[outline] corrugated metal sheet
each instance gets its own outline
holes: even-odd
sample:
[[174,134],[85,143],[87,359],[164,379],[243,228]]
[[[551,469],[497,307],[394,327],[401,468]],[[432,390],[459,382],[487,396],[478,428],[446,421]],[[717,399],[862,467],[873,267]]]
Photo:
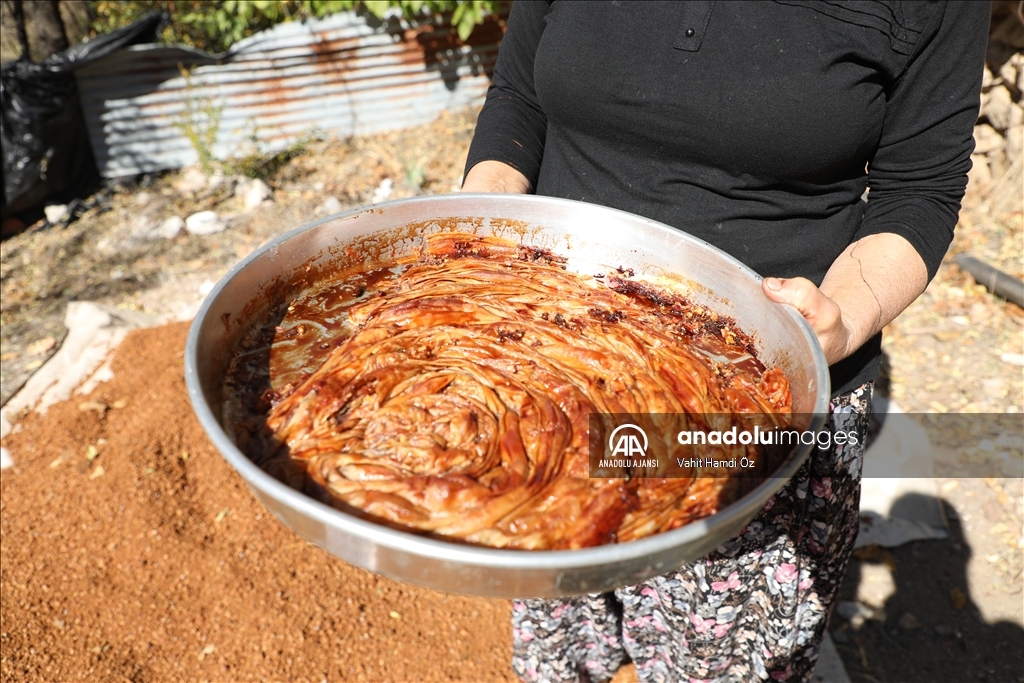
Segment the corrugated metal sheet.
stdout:
[[[318,131],[345,136],[392,130],[431,122],[441,111],[483,103],[502,33],[497,21],[480,27],[465,45],[442,22],[411,24],[392,18],[373,28],[364,18],[348,11],[318,21],[286,23],[237,43],[228,53],[219,57],[183,47],[151,45],[130,47],[76,72],[85,120],[100,172],[106,178],[187,166],[197,162],[197,153],[180,129],[190,107],[194,111],[220,109],[220,121],[213,152],[220,160],[251,151],[254,138],[265,151],[283,148],[295,140]],[[192,70],[188,80],[181,74],[181,67]]]

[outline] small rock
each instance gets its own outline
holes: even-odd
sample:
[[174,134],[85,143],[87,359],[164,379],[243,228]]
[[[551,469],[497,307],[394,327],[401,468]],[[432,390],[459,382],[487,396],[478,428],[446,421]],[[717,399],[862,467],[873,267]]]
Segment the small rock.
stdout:
[[379,186],[375,189],[371,199],[371,203],[377,203],[385,201],[391,196],[393,188],[393,180],[389,178],[385,178],[381,182]]
[[915,615],[907,611],[898,621],[897,624],[901,629],[909,631],[920,629],[921,625]]
[[206,184],[209,190],[216,190],[226,183],[229,179],[221,171],[217,170],[212,174],[206,177]]
[[972,166],[968,174],[969,181],[972,188],[983,189],[988,187],[992,181],[992,176],[987,157],[983,154],[972,154],[971,158]]
[[134,201],[136,206],[143,207],[147,205],[150,201],[152,197],[150,193],[146,192],[141,192],[134,197]]
[[151,216],[143,214],[137,216],[131,221],[130,228],[131,234],[134,238],[143,239],[147,239],[152,237],[152,233],[159,227],[159,222]]
[[983,512],[986,519],[991,522],[996,523],[1001,521],[1004,516],[1003,510],[997,501],[989,500],[983,505]]
[[1002,78],[1005,85],[1015,92],[1013,93],[1015,98],[1019,98],[1024,89],[1024,54],[1016,51],[1003,65],[1000,69],[999,73]]
[[984,303],[976,302],[970,306],[969,315],[970,321],[976,324],[984,321],[988,319],[989,315],[988,309]]
[[56,344],[56,339],[51,336],[47,336],[28,345],[25,352],[29,355],[40,355],[52,349]]
[[206,187],[207,183],[207,176],[197,167],[191,167],[184,172],[177,180],[171,183],[175,190],[182,193],[194,193],[199,191]]
[[982,381],[982,388],[987,397],[997,399],[1003,398],[1007,393],[1005,380],[1001,378],[990,378]]
[[1013,125],[1005,132],[1006,146],[1006,154],[1009,161],[1014,162],[1019,158],[1024,148],[1024,125]]
[[330,196],[323,203],[319,208],[319,212],[325,215],[333,215],[341,212],[343,208],[341,202],[336,197]]
[[974,130],[975,146],[974,154],[986,154],[1003,147],[1004,143],[1002,136],[991,125],[985,124],[980,124],[975,126]]
[[217,233],[223,231],[226,227],[226,223],[213,211],[203,211],[188,216],[185,221],[185,227],[188,232],[195,235],[207,235]]
[[243,202],[246,211],[251,210],[259,206],[265,201],[272,200],[273,193],[270,187],[265,184],[262,180],[256,179],[248,183],[244,193]]
[[151,236],[166,239],[174,239],[180,232],[186,228],[185,220],[178,216],[172,216],[161,223],[151,232]]
[[13,466],[14,462],[12,458],[8,449],[0,447],[0,469],[6,469]]
[[67,205],[62,204],[60,205],[52,205],[44,207],[44,213],[47,220],[50,224],[56,224],[62,222],[69,216],[68,207]]
[[982,115],[987,117],[993,128],[1000,131],[1005,130],[1010,126],[1011,110],[1013,103],[1011,94],[1005,85],[997,85],[992,88],[987,97],[984,108],[981,112]]

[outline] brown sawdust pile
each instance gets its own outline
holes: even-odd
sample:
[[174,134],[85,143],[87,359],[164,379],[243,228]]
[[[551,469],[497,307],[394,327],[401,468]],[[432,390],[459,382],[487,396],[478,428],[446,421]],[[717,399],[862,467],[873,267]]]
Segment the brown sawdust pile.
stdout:
[[[2,564],[0,571],[0,676],[5,680],[171,681],[176,680],[321,680],[488,681],[511,680],[510,603],[440,593],[401,584],[347,565],[303,541],[269,515],[207,440],[190,407],[183,378],[183,351],[187,325],[180,324],[134,332],[120,345],[113,360],[114,378],[91,393],[51,407],[45,417],[30,414],[4,443],[14,454],[16,466],[3,472],[0,505]],[[85,400],[107,405],[106,412],[81,405]]]

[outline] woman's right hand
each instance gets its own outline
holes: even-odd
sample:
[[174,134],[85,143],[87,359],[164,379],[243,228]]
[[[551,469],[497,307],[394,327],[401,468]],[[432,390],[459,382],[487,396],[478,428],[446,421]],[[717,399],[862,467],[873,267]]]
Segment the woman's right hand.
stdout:
[[466,192],[501,193],[512,193],[525,194],[530,192],[532,188],[528,179],[521,173],[511,166],[502,162],[491,160],[486,160],[478,163],[471,168],[464,181],[461,191]]

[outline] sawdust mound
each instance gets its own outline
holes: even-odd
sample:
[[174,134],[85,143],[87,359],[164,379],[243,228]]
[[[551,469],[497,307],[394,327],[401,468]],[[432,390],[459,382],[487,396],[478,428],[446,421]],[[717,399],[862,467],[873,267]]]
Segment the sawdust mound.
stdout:
[[29,415],[4,443],[14,454],[16,466],[3,472],[0,505],[3,543],[0,573],[0,676],[5,680],[445,680],[478,681],[511,680],[509,602],[443,594],[403,585],[349,566],[301,540],[267,513],[207,441],[191,410],[182,376],[186,324],[133,332],[118,349],[113,362],[115,378],[91,393],[52,407],[45,416]]

